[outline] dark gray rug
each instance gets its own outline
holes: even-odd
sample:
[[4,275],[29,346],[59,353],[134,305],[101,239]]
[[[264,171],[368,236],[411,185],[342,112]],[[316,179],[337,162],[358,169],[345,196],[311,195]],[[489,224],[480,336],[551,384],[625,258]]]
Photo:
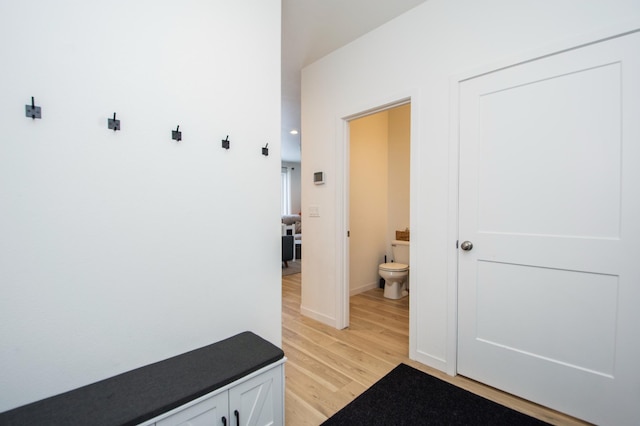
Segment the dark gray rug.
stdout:
[[323,423],[324,426],[345,425],[474,425],[536,425],[536,426],[548,424],[479,396],[415,369],[405,364],[401,364],[345,407]]
[[293,261],[289,261],[288,263],[288,267],[285,267],[283,262],[282,267],[282,276],[284,276],[299,273],[301,272],[301,260],[296,260],[295,262]]

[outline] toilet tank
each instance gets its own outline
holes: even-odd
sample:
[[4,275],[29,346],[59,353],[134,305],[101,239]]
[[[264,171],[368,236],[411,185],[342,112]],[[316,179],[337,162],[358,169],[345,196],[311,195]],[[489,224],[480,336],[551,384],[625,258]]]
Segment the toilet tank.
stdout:
[[397,240],[393,240],[392,245],[392,250],[393,258],[394,262],[398,263],[409,264],[410,252],[410,243],[407,241]]

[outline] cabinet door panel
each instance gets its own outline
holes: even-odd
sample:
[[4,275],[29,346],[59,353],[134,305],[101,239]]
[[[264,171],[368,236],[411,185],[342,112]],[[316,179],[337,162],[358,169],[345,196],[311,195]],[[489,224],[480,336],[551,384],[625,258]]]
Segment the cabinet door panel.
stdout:
[[234,414],[237,410],[239,414],[239,422],[241,426],[258,426],[279,425],[283,425],[282,394],[282,365],[258,376],[241,383],[229,390],[229,399],[230,415],[233,416],[234,425],[236,421]]
[[222,418],[225,417],[228,425],[234,424],[230,420],[228,414],[228,392],[222,392],[193,405],[157,422],[155,426],[223,426]]

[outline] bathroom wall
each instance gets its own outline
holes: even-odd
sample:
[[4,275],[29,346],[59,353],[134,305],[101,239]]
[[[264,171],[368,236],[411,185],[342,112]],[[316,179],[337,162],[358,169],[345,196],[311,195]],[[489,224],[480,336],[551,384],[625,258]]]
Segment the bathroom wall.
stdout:
[[349,246],[349,270],[350,294],[356,294],[377,287],[379,282],[378,267],[386,253],[386,229],[388,222],[388,147],[389,113],[385,111],[350,121],[350,184],[349,193],[350,197],[349,212],[350,219],[349,226],[350,231]]
[[403,230],[409,226],[409,211],[410,207],[409,186],[410,105],[404,105],[349,121],[350,143],[350,222],[349,255],[350,293],[353,295],[379,286],[378,265],[383,262],[386,254],[388,262],[392,260],[391,242],[395,239],[395,230]]
[[391,242],[395,239],[395,231],[410,228],[410,135],[411,105],[407,104],[389,110],[388,149],[388,217],[387,234],[388,259],[393,259],[390,247]]
[[[65,391],[250,330],[279,345],[281,341],[280,214],[280,1],[272,0],[211,1],[207,0],[113,0],[109,2],[66,0],[0,1],[0,114],[3,123],[0,167],[0,411]],[[42,110],[42,119],[25,118],[25,106],[33,97]],[[107,130],[107,121],[116,111],[122,131]],[[170,139],[178,124],[183,134],[179,143]],[[232,142],[229,151],[220,147],[226,134]],[[260,149],[268,142],[270,156],[263,156]]]

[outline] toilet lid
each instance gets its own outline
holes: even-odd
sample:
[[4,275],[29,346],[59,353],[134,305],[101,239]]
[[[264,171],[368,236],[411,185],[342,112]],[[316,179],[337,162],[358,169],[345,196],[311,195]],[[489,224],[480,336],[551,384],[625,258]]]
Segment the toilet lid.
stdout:
[[389,271],[399,271],[408,270],[409,266],[410,265],[399,263],[395,263],[391,262],[393,263],[385,263],[380,265],[378,269]]

